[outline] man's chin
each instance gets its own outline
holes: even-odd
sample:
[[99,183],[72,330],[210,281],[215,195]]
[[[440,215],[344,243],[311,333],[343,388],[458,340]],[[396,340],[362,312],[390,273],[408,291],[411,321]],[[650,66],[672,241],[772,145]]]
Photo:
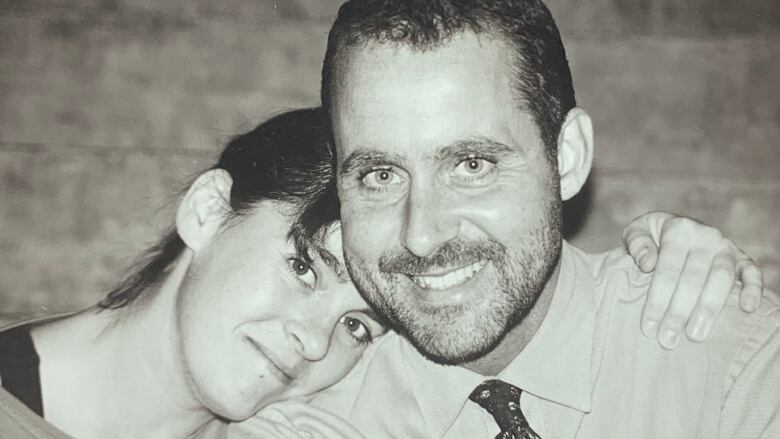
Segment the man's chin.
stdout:
[[492,351],[501,343],[509,329],[499,329],[491,331],[481,330],[472,328],[466,331],[463,325],[455,331],[447,331],[445,326],[438,326],[435,332],[420,329],[418,325],[413,334],[399,328],[404,337],[425,357],[432,362],[444,365],[460,365],[478,360]]
[[471,346],[464,349],[431,350],[429,345],[422,344],[409,339],[412,344],[424,357],[433,362],[438,364],[454,366],[458,366],[475,361],[489,354],[500,342],[498,341],[492,344],[476,348]]

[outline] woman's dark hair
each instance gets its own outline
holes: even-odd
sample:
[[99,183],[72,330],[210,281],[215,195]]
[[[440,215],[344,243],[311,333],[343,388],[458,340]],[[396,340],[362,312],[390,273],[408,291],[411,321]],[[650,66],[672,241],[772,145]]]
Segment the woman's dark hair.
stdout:
[[[338,220],[339,206],[335,185],[335,158],[327,144],[328,134],[326,121],[320,107],[286,112],[262,123],[249,132],[234,137],[226,146],[213,169],[225,169],[233,179],[229,203],[235,215],[247,214],[261,201],[279,201],[290,204],[294,209],[289,235],[301,257],[310,262],[309,248],[321,244],[328,226]],[[134,270],[99,303],[99,307],[106,309],[121,308],[131,303],[148,288],[163,280],[186,246],[173,226],[163,238],[137,261]]]

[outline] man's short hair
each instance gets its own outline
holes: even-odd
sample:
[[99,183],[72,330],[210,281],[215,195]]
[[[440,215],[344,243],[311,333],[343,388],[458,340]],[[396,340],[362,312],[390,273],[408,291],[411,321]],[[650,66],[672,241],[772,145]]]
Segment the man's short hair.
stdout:
[[566,115],[576,104],[570,71],[561,39],[555,22],[546,6],[540,0],[350,0],[342,5],[330,32],[322,74],[321,97],[326,111],[331,111],[333,94],[343,80],[340,75],[348,60],[349,51],[372,44],[398,44],[422,51],[430,50],[448,42],[452,36],[466,31],[503,38],[514,50],[515,56],[511,61],[516,73],[515,86],[520,107],[531,113],[536,120],[542,138],[552,159],[557,155],[557,138]]

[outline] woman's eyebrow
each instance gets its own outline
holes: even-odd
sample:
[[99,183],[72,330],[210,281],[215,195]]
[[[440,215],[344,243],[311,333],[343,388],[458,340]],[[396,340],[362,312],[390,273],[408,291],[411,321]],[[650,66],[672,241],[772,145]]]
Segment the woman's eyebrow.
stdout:
[[361,148],[350,153],[340,165],[338,172],[340,176],[352,173],[359,169],[366,169],[391,164],[398,165],[403,163],[403,158],[399,155],[378,151]]
[[357,310],[362,313],[374,321],[383,326],[385,326],[381,323],[384,321],[369,307],[363,309]]
[[327,250],[318,246],[317,245],[316,250],[320,260],[329,268],[336,274],[337,278],[340,283],[352,282],[346,269],[339,261],[337,257]]

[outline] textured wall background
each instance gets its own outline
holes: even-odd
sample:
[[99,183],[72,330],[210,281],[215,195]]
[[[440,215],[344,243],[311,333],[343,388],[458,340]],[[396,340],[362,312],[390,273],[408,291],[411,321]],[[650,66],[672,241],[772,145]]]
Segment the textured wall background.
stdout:
[[[145,0],[0,0],[0,316],[0,320],[83,307],[98,300],[140,250],[153,243],[169,221],[178,189],[212,160],[228,135],[251,127],[255,122],[286,109],[317,104],[320,69],[327,31],[341,0],[289,0],[159,1]],[[651,0],[550,0],[566,44],[580,102],[594,117],[597,139],[596,167],[589,190],[575,204],[589,208],[574,241],[591,250],[617,246],[620,227],[643,210],[660,208],[692,215],[720,228],[760,261],[770,287],[780,291],[780,230],[775,219],[780,212],[780,12],[775,0]]]

